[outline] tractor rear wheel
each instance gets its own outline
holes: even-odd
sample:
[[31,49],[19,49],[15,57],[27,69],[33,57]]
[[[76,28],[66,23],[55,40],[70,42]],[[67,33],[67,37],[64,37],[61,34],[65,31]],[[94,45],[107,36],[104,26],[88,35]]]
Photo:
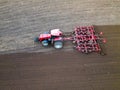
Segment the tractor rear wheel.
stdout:
[[55,41],[54,43],[54,47],[55,49],[59,49],[63,48],[63,41]]

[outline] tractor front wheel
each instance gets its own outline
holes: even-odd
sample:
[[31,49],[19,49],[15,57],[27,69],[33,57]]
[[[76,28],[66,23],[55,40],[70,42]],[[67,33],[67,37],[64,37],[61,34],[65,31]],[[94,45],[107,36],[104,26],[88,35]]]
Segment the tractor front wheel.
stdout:
[[49,45],[48,40],[44,40],[41,42],[44,47],[45,47]]

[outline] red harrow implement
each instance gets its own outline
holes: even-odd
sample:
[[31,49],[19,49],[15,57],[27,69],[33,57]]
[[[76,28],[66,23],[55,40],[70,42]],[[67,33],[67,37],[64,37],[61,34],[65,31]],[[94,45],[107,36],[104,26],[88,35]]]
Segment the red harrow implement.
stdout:
[[75,42],[75,47],[74,45],[75,49],[76,49],[81,52],[84,53],[98,52],[103,55],[104,54],[106,53],[103,53],[102,48],[100,44],[104,43],[107,41],[105,39],[101,38],[100,37],[101,34],[104,34],[102,32],[98,33],[96,33],[93,26],[86,26],[84,27],[76,27],[73,33],[74,34],[73,39],[74,44]]

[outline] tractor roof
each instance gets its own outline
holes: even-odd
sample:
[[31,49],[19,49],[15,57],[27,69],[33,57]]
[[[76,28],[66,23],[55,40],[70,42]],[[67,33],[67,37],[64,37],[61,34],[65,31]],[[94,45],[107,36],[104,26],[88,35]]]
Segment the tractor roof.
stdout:
[[53,29],[50,31],[51,35],[55,36],[59,36],[63,33],[59,30],[61,29]]

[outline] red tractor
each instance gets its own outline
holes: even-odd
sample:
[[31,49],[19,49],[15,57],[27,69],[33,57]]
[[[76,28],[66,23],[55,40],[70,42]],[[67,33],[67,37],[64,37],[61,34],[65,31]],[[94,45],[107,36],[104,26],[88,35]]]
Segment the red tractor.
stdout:
[[45,33],[39,35],[39,37],[35,38],[35,40],[33,41],[38,42],[38,41],[42,43],[41,44],[45,47],[51,45],[55,46],[54,47],[54,48],[59,49],[63,48],[63,36],[62,38],[63,34],[60,29],[54,29],[47,32],[43,32]]

